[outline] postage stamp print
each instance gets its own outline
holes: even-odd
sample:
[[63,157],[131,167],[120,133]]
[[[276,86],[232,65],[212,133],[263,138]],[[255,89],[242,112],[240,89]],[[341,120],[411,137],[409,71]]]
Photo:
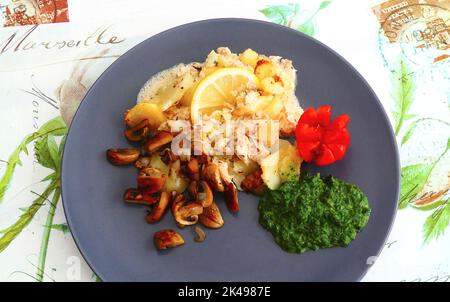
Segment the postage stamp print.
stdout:
[[66,22],[69,22],[68,5],[68,0],[0,0],[0,27],[7,27],[42,24]]
[[450,0],[389,0],[371,8],[378,19],[380,26],[380,36],[384,36],[389,43],[396,43],[401,46],[403,54],[415,64],[434,63],[450,58]]

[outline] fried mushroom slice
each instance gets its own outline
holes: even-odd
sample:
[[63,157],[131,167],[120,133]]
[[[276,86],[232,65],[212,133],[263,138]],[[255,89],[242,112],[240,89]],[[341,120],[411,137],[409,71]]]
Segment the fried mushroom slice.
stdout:
[[208,207],[212,204],[213,200],[213,193],[210,187],[206,181],[201,180],[199,181],[192,181],[188,188],[189,196],[190,194],[191,198],[195,200],[195,202],[201,204],[204,208]]
[[123,149],[115,148],[111,148],[106,151],[106,156],[109,162],[114,165],[121,166],[128,165],[133,163],[138,159],[140,155],[140,151],[138,149],[132,148],[121,148]]
[[219,167],[216,163],[211,162],[207,164],[206,164],[202,170],[201,177],[203,180],[207,181],[211,188],[215,191],[219,192],[223,192],[225,189],[224,184],[223,184],[220,172]]
[[203,211],[203,207],[199,204],[193,202],[182,206],[179,208],[176,214],[177,219],[176,219],[178,224],[182,226],[191,225],[197,223],[198,219],[198,215],[202,213]]
[[215,229],[222,227],[224,223],[222,216],[218,207],[216,203],[214,201],[209,208],[204,208],[203,213],[199,215],[199,222],[204,226],[208,228]]
[[143,120],[133,127],[127,128],[124,132],[125,137],[130,141],[135,142],[137,142],[143,140],[149,133],[148,120],[146,119],[144,120]]
[[152,205],[158,202],[158,198],[149,193],[144,190],[136,189],[134,188],[130,188],[125,191],[123,198],[126,203],[135,204],[148,205]]
[[203,242],[206,238],[206,234],[204,230],[197,226],[195,226],[194,229],[194,231],[196,235],[194,238],[194,241],[199,243]]
[[236,213],[239,212],[239,208],[238,195],[237,189],[233,182],[232,184],[232,182],[226,184],[225,195],[226,203],[228,208],[232,213]]
[[146,218],[147,222],[152,224],[157,222],[161,220],[167,209],[170,202],[170,194],[166,192],[161,192],[161,194],[158,202],[155,206],[150,214],[148,214]]
[[178,160],[179,158],[179,156],[175,155],[171,150],[170,148],[163,149],[160,153],[161,160],[167,165]]
[[193,180],[198,181],[200,178],[200,169],[198,160],[196,158],[192,157],[189,161],[187,165],[187,170],[189,178]]
[[[203,153],[199,156],[198,160],[199,164],[204,165],[205,165],[211,162],[211,160],[210,156],[204,153]],[[195,150],[194,151],[195,153]]]
[[181,228],[190,225],[196,224],[198,220],[198,216],[203,212],[203,208],[200,204],[193,202],[187,203],[183,195],[177,195],[172,203],[171,210],[174,218],[177,224]]
[[191,199],[195,200],[198,192],[197,189],[197,181],[192,181],[189,185],[187,189],[188,195]]
[[144,147],[144,150],[149,154],[153,153],[154,152],[165,145],[170,143],[173,139],[173,137],[171,133],[167,131],[160,131],[153,137],[149,139],[146,143]]
[[167,249],[176,247],[184,244],[184,240],[182,236],[174,230],[172,229],[164,229],[159,231],[154,234],[154,241],[155,247],[159,250],[165,250]]
[[155,193],[161,190],[166,182],[167,176],[164,174],[159,170],[155,168],[149,167],[141,169],[140,173],[137,178],[138,188],[143,189],[150,193]]

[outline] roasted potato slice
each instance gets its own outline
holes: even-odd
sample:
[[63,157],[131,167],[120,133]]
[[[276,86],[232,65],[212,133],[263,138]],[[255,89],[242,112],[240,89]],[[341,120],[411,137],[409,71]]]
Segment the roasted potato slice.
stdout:
[[127,126],[131,128],[136,126],[144,120],[148,120],[148,126],[150,130],[157,130],[162,123],[166,121],[166,117],[164,115],[162,109],[158,105],[149,103],[139,103],[125,113],[125,122]]
[[280,95],[284,93],[285,91],[283,84],[280,79],[281,78],[274,76],[276,77],[268,77],[264,78],[260,81],[262,90],[265,94],[274,95]]
[[288,180],[297,180],[300,174],[300,167],[302,160],[298,153],[296,147],[286,140],[280,139],[279,142],[279,150],[262,159],[260,164],[261,164],[262,173],[261,177],[266,185],[272,190],[276,189],[284,182]]
[[175,191],[180,194],[185,191],[189,184],[189,183],[188,179],[184,176],[181,170],[181,165],[180,160],[176,160],[176,161],[170,164],[169,173],[168,177],[166,181],[162,190],[167,192],[171,192]]
[[257,61],[254,71],[255,75],[261,80],[265,78],[271,77],[275,76],[277,72],[275,66],[270,60],[266,59],[261,59]]
[[241,62],[252,67],[255,67],[257,64],[259,56],[258,53],[253,50],[249,48],[242,53],[238,55]]
[[278,117],[283,108],[283,102],[280,96],[274,96],[272,100],[264,109],[265,114],[267,114],[270,118],[274,118],[274,119]]
[[157,153],[155,153],[151,155],[150,160],[150,166],[159,170],[166,175],[169,175],[169,167],[162,159],[161,155]]

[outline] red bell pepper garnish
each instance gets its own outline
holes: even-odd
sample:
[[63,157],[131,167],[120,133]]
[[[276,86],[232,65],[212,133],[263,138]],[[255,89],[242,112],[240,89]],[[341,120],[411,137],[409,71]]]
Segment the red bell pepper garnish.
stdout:
[[296,133],[297,147],[300,155],[304,161],[313,163],[320,166],[332,164],[337,160],[341,160],[344,156],[350,143],[350,135],[346,127],[350,120],[349,115],[343,114],[331,121],[331,106],[321,106],[316,110],[312,107],[305,111],[300,118],[296,127]]

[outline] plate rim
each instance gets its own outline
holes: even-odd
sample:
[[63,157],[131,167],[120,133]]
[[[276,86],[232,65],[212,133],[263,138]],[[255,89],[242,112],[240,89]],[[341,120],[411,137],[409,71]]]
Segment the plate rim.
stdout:
[[[260,24],[266,26],[271,26],[303,37],[324,48],[335,56],[351,70],[359,79],[364,85],[368,92],[374,97],[381,112],[384,120],[389,126],[389,139],[393,145],[394,149],[395,172],[396,172],[395,178],[397,183],[396,188],[396,198],[394,211],[390,215],[390,222],[384,239],[374,256],[378,258],[386,243],[392,230],[397,213],[397,206],[400,194],[401,182],[399,149],[394,131],[388,115],[383,105],[375,92],[366,80],[353,65],[333,49],[322,42],[310,36],[291,28],[271,22],[256,19],[244,18],[212,18],[210,19],[204,19],[175,26],[152,35],[138,43],[121,55],[107,67],[93,83],[84,96],[73,117],[72,124],[76,121],[79,111],[81,111],[84,102],[95,88],[100,80],[121,60],[123,60],[131,54],[144,43],[148,43],[157,38],[163,35],[180,29],[187,26],[198,25],[203,23],[220,22],[239,22]],[[78,250],[83,258],[95,275],[103,281],[107,281],[95,268],[95,264],[87,257],[87,253],[81,246],[74,231],[73,223],[67,209],[67,202],[65,197],[64,188],[66,183],[64,170],[66,149],[67,144],[70,140],[72,127],[69,125],[61,161],[60,183],[61,195],[64,213],[71,235]],[[359,282],[367,273],[373,264],[366,266],[358,278],[353,282]],[[158,282],[158,280],[152,280],[151,282]]]

